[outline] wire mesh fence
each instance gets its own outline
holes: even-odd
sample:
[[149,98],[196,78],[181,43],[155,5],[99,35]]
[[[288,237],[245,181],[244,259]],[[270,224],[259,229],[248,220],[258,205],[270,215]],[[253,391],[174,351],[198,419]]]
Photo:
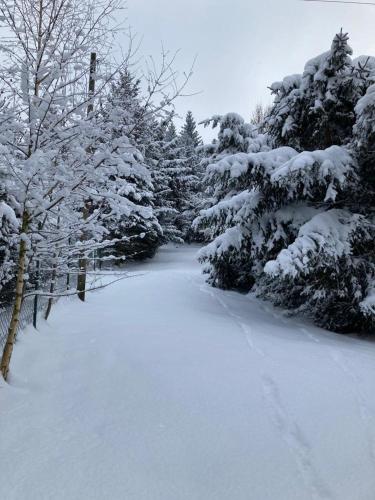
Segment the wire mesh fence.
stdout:
[[[26,295],[23,300],[20,313],[20,317],[17,330],[17,335],[28,326],[34,323],[37,327],[38,322],[46,312],[49,300],[49,296],[40,294],[41,295]],[[14,295],[14,285],[12,289],[2,293],[1,295],[2,303],[0,306],[0,355],[1,357],[5,345],[12,314]],[[67,282],[66,274],[64,275],[55,277],[55,285],[57,290],[66,290]],[[40,273],[40,282],[50,283],[51,276],[47,273],[43,275]],[[53,305],[58,299],[57,297],[53,297],[52,301]],[[32,293],[32,289],[27,291]]]
[[[29,325],[33,324],[34,314],[34,308],[36,309],[37,319],[46,310],[48,302],[48,297],[39,296],[37,301],[36,308],[35,307],[34,297],[30,296],[25,298],[23,301],[20,314],[20,320],[18,326],[18,332],[22,331]],[[2,353],[5,345],[12,313],[12,306],[11,305],[0,308],[0,354]]]
[[[35,302],[35,296],[31,295],[23,299],[17,333],[18,334],[24,330],[28,326],[32,324],[36,319],[36,326],[47,310],[49,299],[49,295],[38,295]],[[0,306],[0,356],[1,358],[6,341],[12,314],[12,300],[14,297],[14,290],[10,293],[4,294],[2,298],[7,301]],[[75,294],[68,296],[68,289],[71,286],[69,282],[74,280],[74,274],[71,280],[67,280],[66,274],[55,278],[55,292],[62,292],[62,297],[75,299],[78,296]],[[113,262],[109,260],[104,265],[100,265],[100,270],[104,272],[111,270],[113,267]],[[88,274],[88,281],[89,289],[91,285],[95,286],[96,280],[95,275]],[[54,296],[51,303],[55,303],[60,299]],[[45,283],[49,280],[48,275],[45,275]],[[96,266],[92,266],[94,271]],[[65,297],[64,291],[67,293]]]

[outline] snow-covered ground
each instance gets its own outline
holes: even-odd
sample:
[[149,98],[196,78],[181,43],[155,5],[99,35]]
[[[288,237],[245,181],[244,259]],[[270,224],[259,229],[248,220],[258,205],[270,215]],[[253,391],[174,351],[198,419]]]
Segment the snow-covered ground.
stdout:
[[335,335],[284,317],[265,304],[245,296],[213,289],[206,285],[194,258],[197,247],[163,248],[154,260],[131,268],[137,276],[90,295],[86,304],[75,301],[61,301],[54,310],[50,320],[36,332],[31,329],[19,338],[12,362],[10,384],[0,383],[0,498],[6,500],[319,500],[375,500],[375,344]]

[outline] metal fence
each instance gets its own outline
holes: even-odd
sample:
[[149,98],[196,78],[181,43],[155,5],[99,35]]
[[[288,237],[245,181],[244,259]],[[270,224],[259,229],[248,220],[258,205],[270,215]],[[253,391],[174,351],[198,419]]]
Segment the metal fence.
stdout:
[[[30,296],[31,297],[26,297],[23,301],[20,314],[20,319],[18,327],[18,332],[22,331],[29,325],[33,324],[34,310],[34,297]],[[12,314],[12,306],[10,305],[0,309],[0,354],[1,354],[5,345],[9,326]],[[44,313],[47,307],[48,297],[40,296],[38,298],[37,308],[38,316]]]
[[[36,314],[35,320],[37,325],[38,321],[44,314],[47,308],[49,297],[45,295],[38,295],[37,300],[35,305],[35,295],[29,295],[24,298],[22,304],[20,314],[20,318],[17,330],[17,335],[34,322],[34,310]],[[0,307],[0,356],[1,356],[5,345],[8,333],[8,329],[10,324],[12,313],[14,297],[14,289],[2,294],[3,303]],[[66,275],[55,278],[56,282],[56,288],[63,290],[66,286]],[[48,283],[51,277],[47,274],[41,277],[41,281]],[[53,298],[53,303],[57,302],[58,298]],[[33,290],[28,290],[29,294]]]
[[[23,301],[20,314],[20,320],[18,325],[17,334],[23,331],[29,325],[33,324],[34,314],[34,296],[31,295],[24,298]],[[12,304],[0,306],[0,355],[1,357],[6,341],[12,313]],[[37,322],[44,314],[47,308],[49,298],[48,296],[38,295],[37,306]],[[66,281],[66,275],[56,277],[56,290],[62,290],[66,289],[67,282]],[[105,265],[101,266],[101,271],[107,271],[113,268],[113,264],[110,260]],[[95,284],[95,278],[91,276],[91,284]],[[11,302],[10,298],[13,297],[13,291],[8,298],[8,302]],[[53,298],[53,303],[57,302],[58,298]],[[73,299],[77,296],[73,295],[69,297]]]

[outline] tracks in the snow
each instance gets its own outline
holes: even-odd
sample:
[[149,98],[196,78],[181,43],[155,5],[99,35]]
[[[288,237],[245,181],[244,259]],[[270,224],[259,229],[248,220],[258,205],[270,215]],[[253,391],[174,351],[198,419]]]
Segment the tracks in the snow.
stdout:
[[264,396],[272,420],[279,432],[281,437],[287,445],[293,456],[299,471],[305,483],[311,494],[311,498],[315,500],[328,500],[333,498],[329,489],[320,476],[315,467],[310,444],[300,427],[294,418],[290,416],[283,403],[278,385],[272,377],[268,375],[262,375],[262,384]]
[[252,330],[250,326],[245,323],[242,317],[232,312],[230,308],[226,303],[214,290],[207,286],[208,285],[202,284],[199,288],[201,292],[207,293],[218,302],[225,311],[230,318],[236,323],[244,335],[247,344],[251,351],[256,352],[259,356],[264,357],[266,356],[262,349],[258,346],[256,344],[253,338]]
[[[308,490],[312,500],[331,500],[333,497],[328,487],[324,482],[314,464],[314,460],[311,446],[298,423],[290,414],[287,410],[283,402],[280,388],[278,384],[265,368],[266,362],[273,362],[272,358],[262,350],[256,342],[251,328],[240,315],[233,312],[228,305],[215,290],[204,284],[197,285],[201,292],[208,294],[221,306],[229,317],[233,319],[244,335],[247,345],[251,352],[256,354],[262,361],[260,365],[260,383],[266,409],[271,421],[274,425],[282,440],[286,445],[294,460],[297,468]],[[189,276],[189,282],[194,283],[194,282]]]
[[[356,372],[351,368],[350,364],[345,355],[338,347],[333,348],[326,345],[326,352],[336,367],[345,377],[348,380],[357,403],[358,410],[360,418],[363,424],[365,435],[365,440],[367,444],[369,455],[375,466],[375,415],[369,407],[367,403],[366,398],[361,389],[362,383]],[[309,339],[317,344],[321,344],[321,341],[318,336],[311,332],[300,323],[298,326],[301,332]],[[264,310],[272,315],[277,319],[287,325],[287,320],[281,315],[266,306],[264,306]]]
[[[205,284],[199,283],[189,277],[189,281],[197,287],[203,293],[209,294],[222,308],[240,329],[249,349],[258,358],[260,382],[266,408],[271,420],[290,452],[313,500],[330,500],[334,497],[315,466],[312,447],[297,420],[288,409],[283,400],[281,388],[276,380],[270,374],[273,369],[266,369],[269,364],[277,361],[261,348],[252,328],[245,319],[233,311],[221,295],[223,293],[212,288]],[[366,398],[361,389],[362,384],[358,375],[352,368],[344,353],[340,348],[327,345],[323,348],[336,367],[348,382],[357,403],[359,416],[362,422],[369,454],[375,466],[375,416],[367,403]],[[302,334],[311,341],[317,344],[321,344],[321,339],[302,324],[297,325]],[[266,305],[262,305],[263,310],[287,326],[289,325],[288,319]]]

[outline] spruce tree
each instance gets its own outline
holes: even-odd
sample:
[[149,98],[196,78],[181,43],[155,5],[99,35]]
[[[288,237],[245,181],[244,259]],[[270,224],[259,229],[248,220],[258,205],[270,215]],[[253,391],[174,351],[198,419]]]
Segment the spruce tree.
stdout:
[[331,50],[307,63],[303,76],[294,75],[271,87],[276,99],[268,122],[269,131],[266,136],[246,135],[238,132],[249,127],[237,119],[233,128],[221,127],[218,139],[212,147],[206,174],[206,183],[215,187],[212,206],[201,213],[194,224],[211,232],[214,241],[201,250],[201,260],[205,262],[210,282],[215,286],[245,290],[253,289],[261,296],[294,312],[304,313],[323,326],[339,332],[358,332],[367,333],[375,331],[375,295],[374,291],[375,253],[373,150],[372,125],[375,112],[373,83],[373,72],[350,60],[346,36],[341,32],[334,39]]
[[127,70],[120,73],[119,77],[112,85],[108,100],[107,109],[104,105],[103,113],[112,113],[112,133],[114,138],[121,136],[129,136],[129,144],[127,149],[123,154],[124,161],[127,166],[124,170],[118,172],[119,179],[128,181],[128,189],[124,192],[119,191],[118,195],[126,198],[130,207],[137,207],[137,210],[129,211],[129,216],[122,217],[120,221],[108,221],[108,228],[115,242],[112,252],[118,257],[140,259],[153,256],[160,243],[161,229],[153,210],[153,187],[150,169],[145,152],[150,144],[154,122],[153,118],[145,119],[140,96],[140,82]]
[[188,111],[183,125],[178,138],[178,144],[179,148],[178,155],[178,160],[179,172],[178,179],[179,201],[178,206],[179,216],[177,219],[177,225],[182,234],[185,241],[193,241],[197,236],[192,229],[192,223],[201,208],[203,201],[203,188],[202,181],[204,173],[204,168],[201,164],[202,157],[201,150],[203,143],[198,131],[195,120],[191,111]]
[[177,220],[180,214],[179,207],[179,201],[180,195],[178,178],[180,171],[177,165],[179,148],[176,130],[173,121],[167,120],[160,123],[156,128],[154,147],[155,157],[155,163],[152,172],[155,195],[154,199],[155,213],[163,232],[162,241],[164,243],[170,242],[183,243],[183,232],[179,229]]
[[202,202],[203,188],[201,182],[203,175],[204,169],[201,165],[201,154],[198,149],[202,144],[192,113],[188,112],[185,123],[178,135],[172,118],[163,122],[156,128],[158,132],[158,159],[153,170],[153,176],[155,188],[155,211],[164,234],[163,241],[181,242],[194,240],[196,235],[191,228],[191,224],[197,213]]
[[180,135],[180,142],[185,149],[190,149],[193,153],[197,147],[202,145],[202,140],[197,129],[195,120],[191,111],[188,111],[186,115],[185,122],[181,130]]
[[341,31],[335,36],[330,50],[308,61],[302,75],[292,75],[287,77],[281,82],[273,83],[271,90],[275,97],[275,104],[268,120],[271,134],[274,138],[277,145],[287,145],[292,146],[299,151],[316,149],[318,147],[324,149],[332,145],[340,145],[345,144],[352,133],[352,128],[355,122],[355,107],[356,103],[363,93],[363,87],[359,84],[356,70],[350,57],[352,50],[348,44],[349,36]]

